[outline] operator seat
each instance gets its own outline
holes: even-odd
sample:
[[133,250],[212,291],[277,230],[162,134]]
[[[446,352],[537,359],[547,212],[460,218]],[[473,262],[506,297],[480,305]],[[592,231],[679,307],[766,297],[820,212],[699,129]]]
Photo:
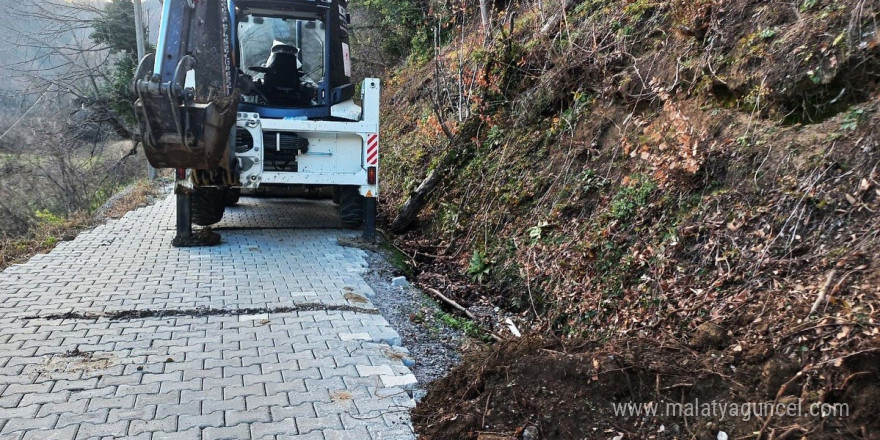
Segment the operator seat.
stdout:
[[302,72],[298,68],[297,47],[280,44],[272,48],[266,67],[250,67],[251,70],[265,73],[263,80],[263,91],[269,105],[290,106],[305,106],[311,104],[311,99],[303,89],[301,85]]

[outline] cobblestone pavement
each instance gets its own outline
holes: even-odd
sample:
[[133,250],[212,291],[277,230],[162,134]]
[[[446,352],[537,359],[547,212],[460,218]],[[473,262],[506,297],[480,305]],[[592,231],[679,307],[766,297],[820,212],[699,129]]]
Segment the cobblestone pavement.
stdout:
[[221,230],[223,244],[209,248],[172,248],[174,200],[169,198],[155,205],[140,209],[58,245],[54,251],[0,272],[0,439],[136,438],[141,439],[413,439],[408,412],[414,404],[409,394],[417,381],[403,362],[410,362],[397,334],[369,301],[372,291],[361,277],[367,266],[362,250],[338,246],[337,237],[356,233],[337,229],[281,229],[285,227],[319,227],[314,218],[334,219],[332,204],[318,201],[243,198],[243,207],[229,208]]
[[309,228],[316,229],[337,228],[341,227],[338,214],[331,201],[327,200],[316,200],[242,197],[238,205],[229,209],[221,222],[213,227],[218,230],[229,229],[242,229],[291,228],[300,229]]

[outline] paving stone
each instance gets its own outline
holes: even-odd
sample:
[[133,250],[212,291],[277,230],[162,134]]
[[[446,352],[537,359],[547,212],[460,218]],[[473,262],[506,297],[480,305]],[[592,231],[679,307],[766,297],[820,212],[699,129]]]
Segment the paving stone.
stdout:
[[36,404],[25,406],[20,406],[11,408],[7,408],[3,409],[2,413],[4,416],[4,418],[10,421],[21,419],[29,419],[33,418],[38,411],[40,406]]
[[23,395],[21,394],[9,394],[0,396],[0,408],[16,408],[20,406],[19,403],[22,399]]
[[9,420],[4,424],[0,434],[9,434],[17,431],[50,429],[54,427],[59,416],[56,414],[30,419],[18,418]]
[[74,439],[78,428],[77,426],[67,426],[69,427],[58,429],[36,430],[27,431],[24,433],[23,440],[70,440]]
[[229,399],[241,396],[248,396],[265,395],[266,391],[264,385],[259,383],[247,386],[235,386],[223,388],[224,399]]
[[343,341],[372,340],[372,336],[366,332],[361,332],[359,333],[341,333],[337,336]]
[[174,432],[163,432],[153,433],[152,438],[154,440],[201,440],[202,436],[201,433],[201,429],[195,428]]
[[417,386],[417,380],[415,376],[411,374],[399,376],[394,376],[386,375],[380,376],[382,382],[385,387],[401,387],[405,389],[411,389]]
[[371,436],[366,427],[362,427],[358,428],[355,428],[343,430],[338,430],[334,429],[328,430],[324,430],[323,433],[325,440],[370,440]]
[[276,440],[326,440],[321,431],[314,431],[306,434],[294,435],[280,435],[276,436]]
[[55,428],[62,428],[71,425],[78,425],[87,423],[97,425],[102,424],[108,419],[109,409],[101,409],[103,410],[71,413],[61,413],[56,424]]
[[250,438],[250,428],[248,424],[240,424],[232,427],[211,427],[203,429],[203,440],[236,440]]
[[5,393],[10,394],[15,394],[48,393],[52,388],[54,384],[53,382],[42,382],[44,383],[28,384],[13,384],[9,385],[5,391]]
[[85,412],[88,405],[88,400],[82,398],[81,400],[45,403],[41,406],[37,415],[39,417],[45,416],[51,414],[74,413],[80,413]]
[[145,397],[142,395],[137,396],[133,395],[127,395],[129,396],[117,397],[106,397],[94,398],[89,401],[88,411],[93,411],[108,408],[133,408],[137,397]]
[[270,409],[272,420],[279,421],[291,418],[305,418],[316,417],[317,415],[314,408],[313,403],[300,403],[302,404],[282,407],[271,407]]
[[312,431],[319,430],[321,431],[329,429],[342,429],[343,427],[340,419],[338,415],[330,415],[322,417],[300,417],[296,418],[296,424],[301,433],[308,433]]
[[288,395],[285,393],[281,393],[270,396],[246,396],[246,405],[249,410],[262,407],[283,406],[289,405]]
[[76,437],[78,439],[85,439],[97,437],[111,436],[114,437],[126,437],[129,423],[129,421],[121,421],[114,423],[106,423],[98,425],[86,423],[80,425]]
[[370,366],[362,365],[356,365],[356,369],[359,375],[363,377],[378,375],[393,375],[394,373],[389,365]]
[[251,432],[253,438],[273,438],[277,435],[295,435],[299,433],[294,418],[289,418],[268,423],[256,422],[250,424]]
[[276,394],[280,392],[296,392],[303,393],[307,392],[304,380],[293,380],[287,381],[280,383],[266,383],[265,385],[266,395],[272,395]]
[[137,395],[136,401],[136,405],[141,406],[165,404],[163,405],[172,405],[180,402],[180,391],[173,391],[171,392],[153,394],[143,394]]
[[160,404],[156,405],[155,416],[157,418],[162,418],[170,416],[197,416],[201,414],[201,409],[199,403],[192,403],[188,404],[174,404],[170,405],[166,404]]
[[246,411],[225,411],[225,424],[228,426],[233,426],[242,423],[267,422],[271,420],[270,410],[266,407],[252,409],[250,408]]
[[[380,354],[382,349],[399,343],[399,336],[382,316],[350,312],[324,311],[235,315],[235,308],[283,307],[304,303],[347,304],[342,287],[348,286],[369,297],[372,292],[359,277],[366,266],[363,251],[338,246],[336,238],[357,233],[324,227],[338,225],[338,216],[330,201],[243,198],[239,206],[230,208],[219,225],[225,242],[213,248],[173,248],[169,244],[174,234],[174,197],[170,197],[88,231],[25,264],[9,266],[0,277],[0,438],[95,438],[110,437],[166,439],[183,438],[356,439],[414,439],[407,414],[399,409],[413,406],[401,387],[409,387],[411,374],[405,366]],[[200,307],[228,309],[229,316],[144,317],[128,319],[51,320],[23,318],[64,312],[97,313],[130,310],[188,310]],[[109,363],[99,368],[41,373],[47,355],[63,355],[73,346]],[[402,420],[377,417],[356,423],[346,412],[376,414],[401,413]],[[333,400],[332,392],[351,392],[352,400]],[[400,396],[374,395],[364,390],[378,388]]]
[[221,410],[213,413],[200,415],[196,416],[192,415],[180,415],[178,418],[178,430],[185,430],[191,428],[203,428],[211,426],[219,427],[224,425],[224,414]]
[[173,432],[176,428],[177,422],[177,418],[173,416],[160,419],[144,420],[132,420],[129,429],[129,435],[138,435],[145,432],[149,433],[166,432]]

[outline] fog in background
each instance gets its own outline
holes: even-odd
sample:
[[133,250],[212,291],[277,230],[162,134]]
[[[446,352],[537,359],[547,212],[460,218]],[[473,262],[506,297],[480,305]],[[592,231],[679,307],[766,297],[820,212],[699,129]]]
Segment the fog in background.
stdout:
[[[59,0],[0,0],[0,9],[7,12],[10,19],[0,25],[0,74],[3,78],[0,82],[0,113],[6,116],[11,115],[27,110],[46,89],[46,84],[22,74],[22,70],[51,72],[55,69],[65,69],[65,60],[49,55],[52,51],[45,46],[51,45],[67,45],[79,43],[88,46],[88,37],[92,30],[88,26],[88,14],[84,13],[74,19],[82,20],[77,23],[78,30],[74,32],[52,33],[53,28],[58,27],[49,20],[35,19],[31,14],[37,10],[36,4],[45,11],[69,14],[69,4],[82,4],[101,8],[106,2],[102,0],[75,0],[71,1]],[[150,42],[155,44],[158,32],[161,5],[159,0],[142,0]],[[0,134],[8,128],[5,120],[0,123]],[[97,58],[102,55],[97,53],[92,55]]]

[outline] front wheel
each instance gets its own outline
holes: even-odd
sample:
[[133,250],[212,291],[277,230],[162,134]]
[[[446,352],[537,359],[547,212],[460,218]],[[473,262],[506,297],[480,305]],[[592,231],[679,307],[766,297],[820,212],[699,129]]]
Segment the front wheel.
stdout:
[[359,188],[353,186],[339,187],[339,209],[341,225],[346,228],[358,228],[364,223],[364,197],[359,192]]
[[191,199],[192,221],[195,225],[204,226],[208,226],[219,222],[222,218],[225,211],[226,203],[226,191],[222,189],[211,187],[197,187],[193,189]]

